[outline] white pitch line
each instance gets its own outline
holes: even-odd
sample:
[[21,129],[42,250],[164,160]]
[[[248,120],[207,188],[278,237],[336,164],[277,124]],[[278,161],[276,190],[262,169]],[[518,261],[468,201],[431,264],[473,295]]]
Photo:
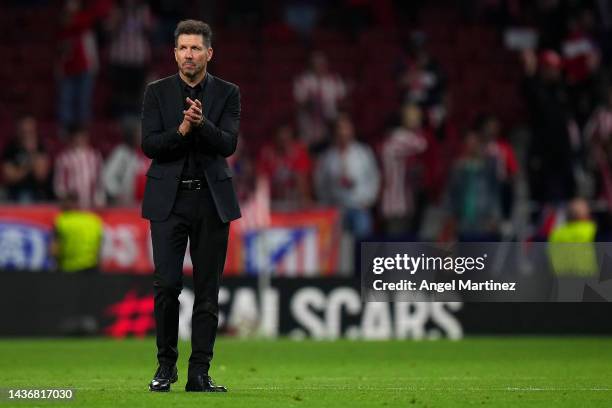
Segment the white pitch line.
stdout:
[[[408,381],[483,381],[483,377],[471,376],[414,376],[410,377],[393,377],[392,382]],[[307,376],[306,379],[315,379],[318,381],[340,381],[351,382],[357,380],[366,381],[375,379],[377,377],[351,377],[347,376],[329,377],[323,377],[314,375],[316,376]],[[543,376],[539,376],[537,377],[520,377],[520,381],[543,381],[548,380],[551,378]],[[505,381],[509,382],[517,379],[515,377],[495,377],[494,380],[499,381]],[[278,379],[278,377],[270,377],[258,376],[258,379],[265,381],[273,381]],[[572,377],[576,380],[588,377]],[[307,381],[303,377],[302,380]],[[105,378],[103,381],[107,381]]]
[[322,391],[328,390],[333,391],[350,391],[374,391],[378,390],[399,391],[500,391],[523,392],[548,391],[612,391],[612,388],[601,388],[597,387],[587,388],[566,388],[544,387],[513,387],[491,388],[474,388],[470,387],[466,388],[442,387],[443,388],[420,387],[366,387],[334,386],[321,386],[319,387],[246,387],[234,388],[238,390],[284,391],[297,390]]
[[[230,387],[230,391],[434,391],[457,392],[480,392],[493,391],[498,392],[502,391],[513,392],[561,392],[565,391],[576,392],[607,392],[612,391],[612,388],[596,387],[571,388],[549,387],[496,387],[492,388],[456,387],[375,387],[371,386],[367,387],[363,386],[314,386],[310,387],[306,386],[297,387],[293,386],[255,386],[253,387]],[[123,391],[133,390],[138,392],[138,389],[127,387],[123,387],[113,388],[105,387],[104,392],[111,392],[119,389]],[[88,387],[71,387],[71,389],[78,391],[102,391],[98,388]]]

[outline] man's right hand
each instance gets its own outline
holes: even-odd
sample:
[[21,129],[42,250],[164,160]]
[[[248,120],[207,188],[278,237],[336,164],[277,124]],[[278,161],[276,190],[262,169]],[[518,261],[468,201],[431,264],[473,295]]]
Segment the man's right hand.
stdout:
[[[181,135],[184,136],[192,129],[192,126],[197,126],[201,123],[202,119],[202,107],[200,101],[196,99],[195,101],[190,98],[186,98],[187,103],[191,106],[186,110],[183,111],[184,117],[182,122],[180,125],[178,130]],[[199,117],[199,122],[193,122],[198,119]]]
[[186,136],[189,132],[191,129],[191,124],[185,117],[179,126],[178,130],[179,132],[182,136]]

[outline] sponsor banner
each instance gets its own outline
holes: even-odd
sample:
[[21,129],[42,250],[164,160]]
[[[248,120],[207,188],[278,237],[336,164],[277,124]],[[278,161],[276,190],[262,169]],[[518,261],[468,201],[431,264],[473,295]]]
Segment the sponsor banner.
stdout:
[[[339,226],[338,211],[331,209],[318,209],[296,213],[272,213],[269,227],[243,231],[232,224],[226,267],[226,275],[257,274],[265,269],[282,276],[310,276],[334,274],[337,269]],[[9,270],[47,271],[54,269],[54,261],[50,255],[49,248],[54,220],[59,212],[56,206],[2,206],[0,210],[0,269]],[[104,272],[148,274],[153,271],[153,263],[150,232],[148,221],[141,218],[139,209],[104,209],[97,212],[104,224],[104,238],[101,254],[102,260],[101,267]],[[184,265],[185,273],[190,274],[192,270],[191,258],[187,249]]]
[[248,275],[255,275],[265,271],[269,271],[278,276],[302,276],[333,275],[337,271],[338,251],[340,236],[340,229],[339,216],[337,210],[311,210],[293,213],[272,213],[270,228],[250,230],[246,232],[238,242],[242,243],[245,262],[244,269]]
[[[240,336],[264,335],[272,338],[279,337],[329,339],[345,338],[358,339],[433,339],[442,338],[459,339],[467,335],[500,334],[612,334],[612,326],[609,322],[612,311],[612,303],[473,303],[451,302],[361,302],[359,280],[344,278],[275,278],[263,294],[258,293],[256,277],[229,277],[223,280],[219,295],[220,310],[219,317],[220,334]],[[44,273],[2,272],[3,290],[0,297],[0,307],[4,310],[0,332],[0,336],[38,336],[103,335],[121,338],[154,335],[155,331],[151,277],[126,274],[70,275]],[[182,339],[189,339],[191,332],[191,314],[194,297],[191,278],[186,277],[181,295],[179,334]]]
[[388,300],[466,302],[609,302],[612,298],[612,244],[607,242],[587,243],[555,243],[537,242],[525,243],[511,242],[479,243],[473,242],[449,244],[404,242],[382,243],[367,242],[361,244],[360,259],[363,301],[384,301]]

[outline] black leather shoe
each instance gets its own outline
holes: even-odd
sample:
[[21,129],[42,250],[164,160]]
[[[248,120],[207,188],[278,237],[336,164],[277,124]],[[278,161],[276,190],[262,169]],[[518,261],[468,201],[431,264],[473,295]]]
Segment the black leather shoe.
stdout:
[[175,383],[178,379],[178,373],[177,369],[175,365],[171,366],[167,365],[160,365],[157,370],[152,381],[150,382],[149,387],[150,391],[159,392],[166,392],[170,391],[170,384]]
[[185,387],[185,391],[190,392],[227,392],[227,388],[223,386],[215,385],[215,384],[210,376],[203,374],[198,375],[189,377],[187,383]]

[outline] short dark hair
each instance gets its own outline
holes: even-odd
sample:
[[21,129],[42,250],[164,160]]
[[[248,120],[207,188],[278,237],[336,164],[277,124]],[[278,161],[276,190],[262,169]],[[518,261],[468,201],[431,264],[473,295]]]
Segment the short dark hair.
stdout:
[[208,24],[198,20],[188,19],[190,20],[184,20],[179,22],[174,32],[175,46],[177,46],[178,42],[178,37],[183,34],[191,34],[202,35],[204,44],[208,47],[211,47],[212,43],[212,37],[213,35],[211,27]]

